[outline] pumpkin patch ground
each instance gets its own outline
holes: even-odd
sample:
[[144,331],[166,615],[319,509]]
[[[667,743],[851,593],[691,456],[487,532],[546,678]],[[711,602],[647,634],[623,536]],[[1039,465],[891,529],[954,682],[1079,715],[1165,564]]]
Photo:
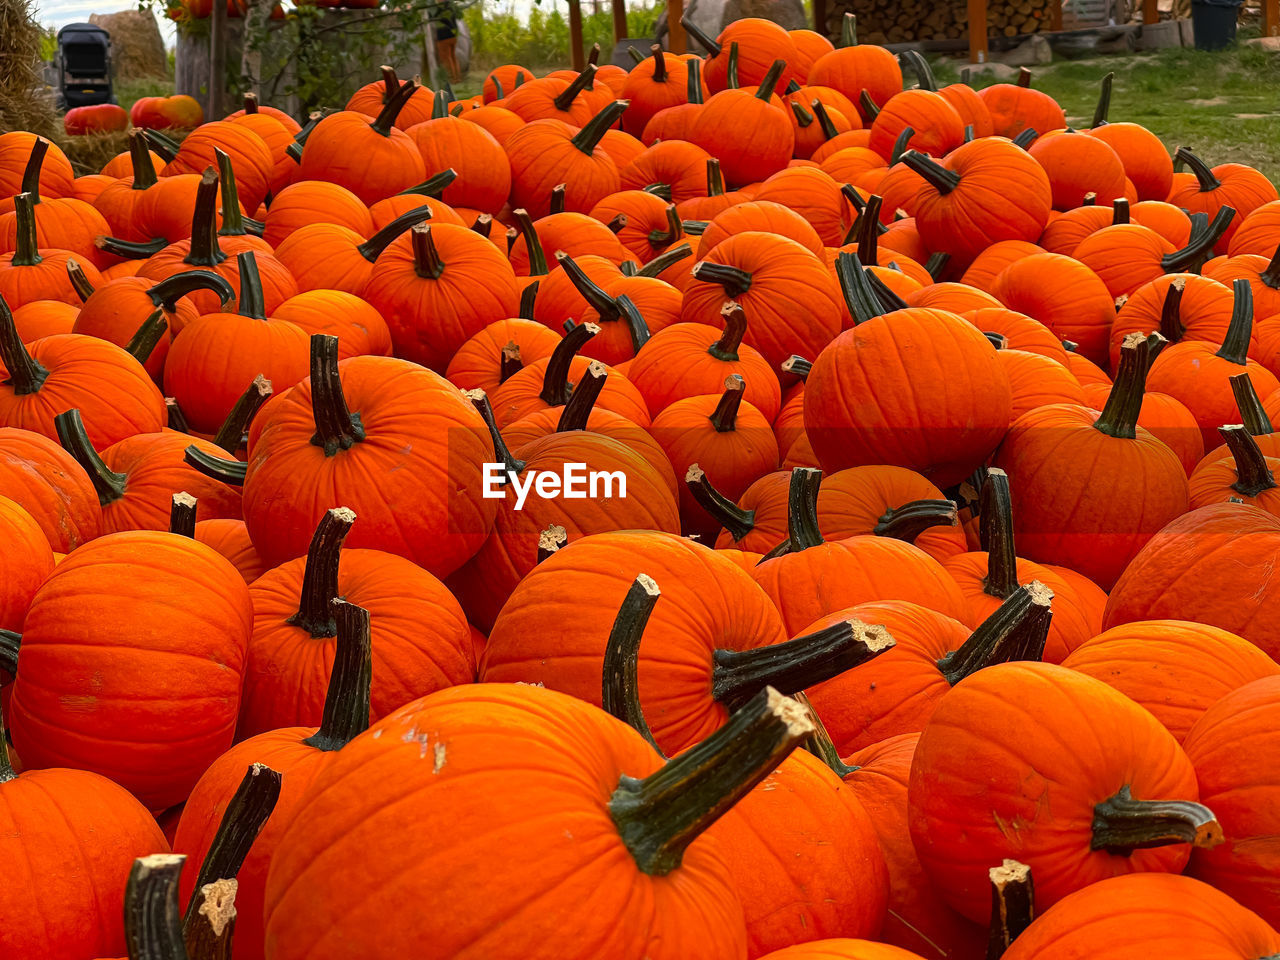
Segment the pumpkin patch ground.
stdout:
[[[1264,171],[1226,152],[1167,142],[1110,106],[1112,76],[1097,77],[1093,119],[1070,116],[1031,73],[980,89],[936,77],[924,58],[860,43],[746,18],[701,41],[705,58],[653,50],[634,64],[549,73],[504,64],[470,98],[377,70],[344,109],[296,119],[249,96],[231,116],[199,118],[184,100],[67,117],[85,131],[129,124],[127,151],[83,177],[56,144],[22,129],[0,134],[0,864],[0,957],[22,960],[1020,960],[1275,960],[1280,950],[1280,312],[1280,195]],[[179,142],[159,130],[180,114],[191,131]]]

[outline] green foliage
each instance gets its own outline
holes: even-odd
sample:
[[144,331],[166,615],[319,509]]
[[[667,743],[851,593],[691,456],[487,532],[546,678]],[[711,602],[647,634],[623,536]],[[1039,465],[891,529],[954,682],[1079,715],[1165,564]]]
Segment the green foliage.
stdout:
[[[558,8],[548,12],[536,5],[530,12],[528,22],[524,23],[510,10],[504,12],[473,6],[466,10],[464,16],[472,38],[472,73],[483,73],[500,64],[517,63],[538,72],[567,66],[571,63],[568,19]],[[583,36],[585,49],[590,49],[595,42],[601,44],[601,62],[608,62],[614,45],[612,14],[606,2],[598,13],[590,10],[590,3],[583,2]],[[639,38],[653,37],[662,6],[641,6],[628,4],[628,36]]]
[[42,27],[40,33],[39,41],[40,49],[40,58],[46,62],[51,62],[55,59],[57,45],[55,32],[52,28],[46,27]]

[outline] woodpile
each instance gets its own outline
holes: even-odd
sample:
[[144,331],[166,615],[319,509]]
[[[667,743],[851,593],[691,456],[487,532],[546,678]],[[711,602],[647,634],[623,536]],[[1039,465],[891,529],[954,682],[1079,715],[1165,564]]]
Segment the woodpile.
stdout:
[[[853,0],[831,4],[828,20],[828,36],[838,36],[844,12],[854,12],[858,18],[858,35],[861,42],[878,44],[935,40],[960,40],[968,36],[967,6],[964,0]],[[1015,2],[991,2],[988,13],[988,33],[994,36],[1014,37],[1050,29],[1052,0],[1015,0]]]

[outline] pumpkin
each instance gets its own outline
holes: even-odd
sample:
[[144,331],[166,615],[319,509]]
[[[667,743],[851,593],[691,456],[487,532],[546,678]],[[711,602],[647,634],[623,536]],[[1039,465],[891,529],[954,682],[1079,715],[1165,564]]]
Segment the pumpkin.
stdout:
[[275,162],[267,145],[256,133],[240,124],[223,121],[214,121],[199,126],[183,140],[178,153],[165,167],[164,176],[183,174],[200,174],[211,165],[217,165],[217,150],[228,155],[234,169],[240,195],[247,210],[256,211],[270,191]]
[[620,189],[645,189],[678,204],[706,195],[706,163],[713,157],[696,143],[674,140],[666,140],[649,147],[629,165],[620,171]]
[[1110,329],[1115,316],[1114,299],[1104,282],[1088,267],[1072,258],[1054,254],[1044,253],[1018,258],[996,277],[989,291],[1008,308],[1038,320],[1060,338],[1074,342],[1083,357],[1101,365],[1107,360]]
[[[161,809],[182,801],[208,764],[230,746],[239,702],[244,653],[252,621],[248,590],[236,569],[208,546],[166,532],[130,531],[97,538],[60,563],[36,594],[25,622],[9,714],[15,746],[30,770],[64,764],[112,778],[150,808]],[[127,645],[120,645],[121,630],[127,631]]]
[[[742,89],[722,89],[711,97],[697,114],[689,134],[691,141],[719,159],[724,177],[731,183],[740,185],[762,180],[786,166],[794,150],[794,136],[788,116],[769,101],[785,70],[785,60],[776,58],[753,92]],[[708,67],[708,85],[716,90],[712,70]]]
[[[658,110],[651,115],[636,135],[643,151],[647,147],[666,140],[685,141],[690,140],[690,132],[703,104],[710,93],[702,77],[701,61],[696,58],[686,58],[681,60],[686,70],[686,79],[683,99],[678,102]],[[623,127],[627,130],[627,120],[624,114]]]
[[214,519],[197,522],[194,533],[196,539],[212,548],[230,561],[237,569],[247,584],[251,584],[265,572],[265,567],[250,539],[243,520]]
[[[403,86],[392,67],[383,65],[380,69],[381,76],[379,80],[365,84],[352,95],[345,107],[346,111],[362,113],[370,117],[377,117],[403,90]],[[418,83],[393,120],[393,126],[403,129],[429,119],[433,109],[433,95],[431,90]]]
[[1031,88],[1032,72],[1024,67],[1019,70],[1016,84],[1001,83],[995,84],[978,91],[979,96],[987,107],[992,121],[992,134],[1013,139],[1029,128],[1040,134],[1067,127],[1064,110],[1049,95]]
[[1237,213],[1214,243],[1215,252],[1226,253],[1235,232],[1245,218],[1256,209],[1278,199],[1276,188],[1263,174],[1248,165],[1228,163],[1211,168],[1199,157],[1184,147],[1179,147],[1174,157],[1190,168],[1192,176],[1181,180],[1175,177],[1166,200],[1176,206],[1184,208],[1191,214],[1204,213],[1213,219],[1224,209],[1231,208]]
[[779,202],[751,200],[733,205],[720,212],[705,227],[698,244],[698,259],[705,259],[725,240],[740,233],[750,232],[771,234],[793,240],[816,256],[822,256],[824,247],[822,238],[802,214]]
[[592,63],[581,72],[565,77],[545,77],[522,84],[509,94],[503,101],[504,108],[517,115],[527,123],[542,119],[557,119],[576,127],[581,126],[613,100],[612,92],[606,85],[593,83],[598,68]]
[[885,48],[871,44],[859,44],[856,31],[856,18],[847,12],[841,21],[840,45],[837,49],[820,57],[809,70],[807,83],[832,87],[842,93],[851,101],[859,105],[863,120],[872,120],[871,112],[862,101],[862,93],[866,93],[873,107],[885,103],[903,88],[902,72],[895,56]]
[[0,527],[3,531],[8,550],[5,566],[5,588],[0,593],[0,629],[20,632],[30,603],[40,585],[55,567],[55,560],[49,541],[35,518],[16,502],[6,497],[0,497]]
[[[14,198],[20,193],[25,172],[33,150],[42,139],[38,134],[20,130],[13,130],[0,135],[0,215],[15,208]],[[40,173],[40,190],[45,197],[65,197],[74,195],[74,173],[70,162],[59,147],[51,145]]]
[[[40,193],[40,170],[51,143],[41,137],[33,146],[20,191],[29,195],[34,209],[37,243],[39,247],[65,249],[98,266],[105,266],[111,259],[95,245],[96,238],[111,232],[107,222],[98,210],[84,200],[70,196],[59,198],[43,198]],[[18,233],[17,212],[0,214],[0,252],[8,253],[16,250]]]
[[0,487],[8,498],[20,506],[35,520],[53,550],[64,554],[101,534],[102,518],[96,494],[89,478],[73,459],[52,439],[30,431],[16,428],[0,428]]
[[1280,201],[1269,201],[1243,216],[1239,225],[1228,245],[1227,253],[1231,257],[1251,254],[1271,258],[1280,240],[1280,233],[1276,229],[1280,219]]
[[276,256],[295,278],[298,290],[304,292],[322,289],[338,290],[360,297],[366,292],[378,258],[395,239],[420,223],[435,221],[438,206],[414,200],[407,211],[399,215],[365,239],[359,233],[338,224],[318,223],[303,225],[283,240],[276,249]]
[[1112,327],[1110,365],[1115,370],[1119,360],[1121,344],[1129,333],[1146,333],[1157,331],[1172,345],[1186,340],[1222,343],[1226,338],[1233,312],[1234,296],[1229,286],[1193,273],[1178,273],[1161,276],[1137,288],[1118,309]]
[[390,332],[381,314],[364,300],[347,292],[327,288],[302,292],[284,301],[273,314],[274,320],[291,322],[309,335],[320,333],[337,336],[339,340],[340,359],[362,355],[390,356],[392,348]]
[[787,31],[796,49],[797,55],[791,65],[799,82],[805,82],[812,64],[823,55],[835,49],[831,41],[820,33],[809,29],[793,29]]
[[1203,260],[1230,218],[1229,208],[1224,208],[1211,224],[1199,230],[1193,230],[1191,240],[1182,249],[1175,249],[1171,243],[1153,230],[1135,223],[1113,225],[1093,233],[1076,246],[1072,256],[1093,270],[1105,284],[1113,297],[1128,296],[1141,286],[1164,274],[1188,271]]
[[[922,732],[912,764],[908,794],[911,835],[921,861],[939,894],[958,912],[978,923],[990,913],[989,865],[1015,855],[1033,871],[1038,911],[1044,911],[1091,883],[1134,872],[1180,872],[1190,856],[1190,845],[1209,846],[1222,841],[1222,829],[1211,811],[1199,803],[1194,770],[1178,744],[1150,713],[1102,682],[1058,666],[1026,662],[998,664],[978,671],[943,695]],[[1080,749],[1066,752],[1043,746],[1059,736],[1071,736]],[[1015,821],[1022,825],[1013,838],[1001,826]]]
[[608,225],[621,215],[626,221],[615,235],[642,264],[646,264],[681,239],[683,235],[683,227],[675,206],[652,194],[642,191],[617,191],[605,197],[595,204],[589,212],[590,217]]
[[651,56],[628,72],[619,99],[627,101],[628,105],[622,119],[622,129],[635,135],[641,134],[653,116],[665,109],[688,103],[689,62],[663,50],[655,43],[651,48]]
[[[14,220],[16,235],[12,250],[0,255],[0,294],[13,310],[35,300],[58,300],[74,305],[79,302],[79,297],[67,274],[67,264],[76,256],[73,251],[60,248],[41,248],[37,246],[37,231],[32,194],[23,193],[15,197]],[[84,263],[83,269],[91,285],[96,286],[103,282],[101,275],[90,263]]]
[[487,325],[458,348],[446,371],[446,377],[462,390],[477,389],[492,392],[526,363],[548,358],[562,338],[552,329],[531,319],[519,317],[495,321]]
[[[575,256],[597,255],[619,265],[630,257],[628,251],[608,227],[583,213],[568,212],[553,214],[533,221],[526,211],[519,209],[513,212],[520,234],[511,247],[508,257],[517,277],[539,277],[559,268],[560,263],[555,254],[562,252]],[[531,239],[537,240],[531,246]]]
[[578,129],[562,121],[549,119],[533,121],[512,135],[504,146],[512,167],[511,203],[513,207],[523,207],[536,217],[551,213],[552,188],[561,183],[565,184],[564,209],[571,212],[588,212],[602,199],[621,189],[616,163],[599,145],[605,131],[618,120],[626,106],[625,101],[613,101]]
[[314,223],[329,223],[347,227],[363,237],[373,234],[373,225],[367,206],[352,192],[337,184],[313,180],[301,180],[288,185],[275,195],[266,217],[263,239],[277,249],[285,239],[301,227]]
[[1126,170],[1120,157],[1106,141],[1083,133],[1073,133],[1066,130],[1039,137],[1028,149],[1027,154],[1045,169],[1052,188],[1054,209],[1064,211],[1079,207],[1089,193],[1098,205],[1108,206],[1115,200],[1126,196],[1125,187]]
[[73,306],[60,301],[44,300],[36,300],[28,303],[11,311],[20,337],[24,343],[52,335],[72,332],[79,310]]

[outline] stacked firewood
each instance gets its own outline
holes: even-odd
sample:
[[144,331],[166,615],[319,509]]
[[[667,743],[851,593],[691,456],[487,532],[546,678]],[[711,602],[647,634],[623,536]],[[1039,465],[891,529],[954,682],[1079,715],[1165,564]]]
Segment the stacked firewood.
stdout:
[[[877,44],[966,38],[968,31],[967,5],[965,0],[837,0],[828,7],[828,35],[837,37],[844,14],[851,11],[858,16],[858,41]],[[1011,37],[1050,29],[1052,0],[991,0],[988,9],[988,33]]]

